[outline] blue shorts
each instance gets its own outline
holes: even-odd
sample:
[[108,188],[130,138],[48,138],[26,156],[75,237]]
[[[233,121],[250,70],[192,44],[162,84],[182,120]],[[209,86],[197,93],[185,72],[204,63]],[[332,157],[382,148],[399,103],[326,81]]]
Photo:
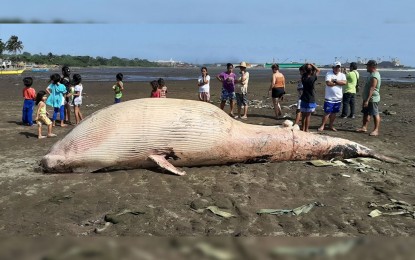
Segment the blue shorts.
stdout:
[[222,89],[221,100],[222,101],[230,100],[230,101],[235,99],[235,92],[229,92],[225,89]]
[[121,98],[115,98],[114,101],[115,105],[116,104],[121,102]]
[[317,104],[315,102],[311,103],[306,103],[308,102],[301,101],[300,107],[300,111],[306,113],[311,113],[315,111]]
[[324,104],[324,112],[327,114],[335,114],[339,112],[341,107],[342,102],[341,100],[339,101],[325,101]]

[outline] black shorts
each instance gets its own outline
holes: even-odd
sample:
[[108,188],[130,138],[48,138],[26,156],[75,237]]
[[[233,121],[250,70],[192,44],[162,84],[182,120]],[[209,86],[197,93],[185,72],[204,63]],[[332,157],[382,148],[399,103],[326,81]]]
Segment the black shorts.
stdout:
[[281,98],[285,93],[285,92],[284,88],[272,88],[272,98]]

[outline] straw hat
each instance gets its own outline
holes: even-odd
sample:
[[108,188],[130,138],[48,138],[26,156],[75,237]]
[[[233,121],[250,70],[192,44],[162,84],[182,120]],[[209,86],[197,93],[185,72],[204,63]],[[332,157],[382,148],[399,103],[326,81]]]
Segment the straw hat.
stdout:
[[251,65],[247,63],[243,61],[244,62],[242,62],[237,66],[234,68],[242,67],[246,68],[250,66]]

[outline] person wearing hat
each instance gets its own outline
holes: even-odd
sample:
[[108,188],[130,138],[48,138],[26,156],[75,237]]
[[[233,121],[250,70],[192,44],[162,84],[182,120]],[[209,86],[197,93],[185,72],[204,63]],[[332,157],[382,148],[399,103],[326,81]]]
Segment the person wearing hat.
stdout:
[[334,122],[336,117],[336,113],[340,111],[343,95],[342,90],[342,86],[346,85],[347,82],[346,77],[341,71],[341,63],[337,61],[332,65],[332,71],[327,72],[325,79],[326,84],[325,91],[325,96],[324,109],[325,115],[323,116],[321,125],[318,129],[318,131],[323,131],[328,120],[329,120],[329,129],[333,131],[338,131],[334,127]]
[[379,110],[378,106],[380,101],[380,94],[381,78],[380,74],[377,70],[377,62],[374,60],[369,60],[365,65],[367,66],[367,70],[370,74],[367,78],[366,83],[364,87],[362,95],[363,101],[362,108],[363,118],[362,127],[356,130],[359,132],[367,133],[368,124],[370,121],[370,116],[373,116],[374,122],[374,130],[370,134],[370,136],[378,136],[379,132],[380,120]]
[[233,72],[234,67],[233,64],[229,63],[227,65],[227,71],[221,73],[216,77],[221,83],[222,81],[222,87],[221,100],[220,107],[223,111],[226,104],[226,101],[229,100],[230,106],[230,116],[234,117],[233,110],[234,106],[235,94],[235,86],[236,76]]
[[[343,105],[341,117],[344,118],[355,118],[355,97],[359,80],[359,73],[357,70],[357,63],[355,62],[351,62],[349,67],[350,71],[348,73],[344,67],[344,72],[346,75],[347,83],[344,90],[343,99]],[[350,113],[348,116],[348,112],[350,106]]]
[[[237,79],[236,84],[237,82],[236,89],[236,98],[238,110],[238,114],[234,117],[236,118],[247,119],[248,103],[247,94],[249,78],[249,72],[246,71],[247,66],[247,62],[241,62],[240,65],[239,65],[235,67],[240,69],[240,77]],[[241,112],[243,106],[244,108],[244,113],[241,117]]]

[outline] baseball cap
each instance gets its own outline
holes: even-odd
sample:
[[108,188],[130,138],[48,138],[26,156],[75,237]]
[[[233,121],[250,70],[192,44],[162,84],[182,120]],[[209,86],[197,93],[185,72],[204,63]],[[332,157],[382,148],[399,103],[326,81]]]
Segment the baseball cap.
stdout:
[[333,67],[337,67],[337,66],[341,67],[341,63],[338,61],[337,61],[333,63]]
[[373,66],[376,67],[377,66],[377,62],[374,60],[369,60],[365,65],[369,66]]

